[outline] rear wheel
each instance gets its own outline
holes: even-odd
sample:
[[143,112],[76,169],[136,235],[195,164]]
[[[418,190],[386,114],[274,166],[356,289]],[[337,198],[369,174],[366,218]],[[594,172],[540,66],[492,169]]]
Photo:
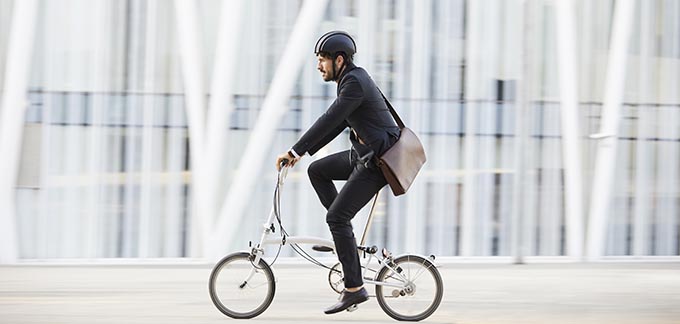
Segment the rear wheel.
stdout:
[[376,280],[376,297],[380,306],[386,314],[397,320],[404,321],[420,321],[432,315],[440,305],[443,294],[443,283],[439,272],[431,261],[422,257],[414,255],[406,255],[394,259],[392,263],[383,267],[378,274]]
[[274,275],[270,267],[264,260],[260,259],[258,264],[254,264],[254,256],[246,252],[239,252],[228,255],[216,264],[211,273],[209,284],[209,291],[213,304],[224,314],[235,319],[248,319],[259,315],[269,307],[273,299],[275,291]]

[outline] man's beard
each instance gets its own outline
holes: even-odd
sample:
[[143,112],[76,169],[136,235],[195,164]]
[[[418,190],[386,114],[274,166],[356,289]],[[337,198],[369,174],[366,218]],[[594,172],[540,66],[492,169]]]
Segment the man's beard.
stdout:
[[333,81],[333,77],[335,76],[331,75],[330,71],[328,72],[324,72],[323,76],[323,80],[327,82],[332,81]]

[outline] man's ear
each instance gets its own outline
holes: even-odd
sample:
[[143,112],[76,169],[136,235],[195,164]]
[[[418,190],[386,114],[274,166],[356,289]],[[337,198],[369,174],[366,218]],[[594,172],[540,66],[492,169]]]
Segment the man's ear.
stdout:
[[336,58],[336,65],[338,66],[342,66],[344,62],[344,56],[342,55],[338,55]]

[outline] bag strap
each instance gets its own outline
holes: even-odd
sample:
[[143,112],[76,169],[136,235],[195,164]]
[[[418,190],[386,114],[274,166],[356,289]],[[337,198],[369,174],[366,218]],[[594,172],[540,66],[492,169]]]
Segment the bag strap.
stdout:
[[403,122],[389,101],[378,87],[375,87],[378,89],[382,96],[391,114],[395,120],[400,129],[406,128]]

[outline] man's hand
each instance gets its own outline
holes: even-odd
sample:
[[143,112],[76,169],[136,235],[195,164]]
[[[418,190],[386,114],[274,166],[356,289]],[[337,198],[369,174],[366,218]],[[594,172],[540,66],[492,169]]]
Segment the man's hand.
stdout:
[[283,163],[285,160],[285,164],[291,167],[295,165],[300,159],[301,158],[296,158],[287,152],[280,154],[277,158],[276,163],[276,167],[279,172]]

